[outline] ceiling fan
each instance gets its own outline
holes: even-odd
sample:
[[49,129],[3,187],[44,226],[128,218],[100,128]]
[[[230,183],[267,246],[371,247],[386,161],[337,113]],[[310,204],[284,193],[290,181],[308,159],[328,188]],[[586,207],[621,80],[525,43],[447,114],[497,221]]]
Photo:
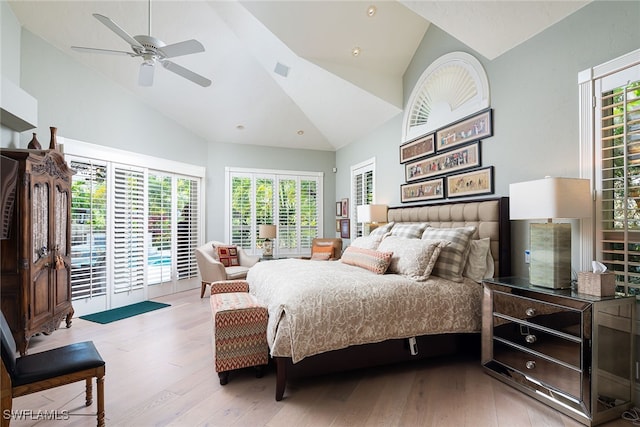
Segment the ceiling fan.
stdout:
[[149,35],[141,35],[131,36],[112,20],[105,16],[95,13],[94,17],[128,43],[129,43],[133,52],[75,46],[71,46],[71,49],[82,52],[122,55],[144,58],[140,68],[138,82],[140,86],[152,86],[155,66],[158,62],[166,69],[187,79],[203,87],[209,87],[212,81],[167,59],[200,52],[204,52],[204,46],[196,40],[192,39],[168,45],[156,38],[151,36],[151,1],[149,0]]

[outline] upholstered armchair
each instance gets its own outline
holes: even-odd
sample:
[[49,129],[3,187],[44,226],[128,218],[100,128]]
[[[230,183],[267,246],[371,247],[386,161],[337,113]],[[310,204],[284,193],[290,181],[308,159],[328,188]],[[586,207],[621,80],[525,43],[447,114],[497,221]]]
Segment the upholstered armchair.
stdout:
[[341,238],[313,238],[312,244],[311,259],[320,259],[335,260],[340,258],[342,253],[342,245],[343,243]]
[[201,277],[201,298],[203,297],[207,286],[216,281],[242,279],[246,278],[248,270],[259,261],[260,257],[248,255],[242,248],[237,248],[237,262],[229,262],[221,261],[218,251],[218,247],[222,247],[231,246],[217,241],[211,241],[195,249],[195,255]]

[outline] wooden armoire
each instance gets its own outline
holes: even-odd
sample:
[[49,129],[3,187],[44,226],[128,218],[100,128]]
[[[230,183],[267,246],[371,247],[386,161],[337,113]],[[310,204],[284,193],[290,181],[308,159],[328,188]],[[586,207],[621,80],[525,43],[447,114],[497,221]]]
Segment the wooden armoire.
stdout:
[[2,311],[10,326],[20,353],[25,354],[31,337],[40,333],[48,335],[59,327],[62,320],[66,320],[66,326],[70,327],[74,310],[71,303],[71,264],[70,259],[71,241],[71,184],[73,172],[67,165],[61,153],[54,150],[0,149],[0,154],[18,161],[18,175],[13,212],[10,221],[8,238],[0,241],[0,304]]

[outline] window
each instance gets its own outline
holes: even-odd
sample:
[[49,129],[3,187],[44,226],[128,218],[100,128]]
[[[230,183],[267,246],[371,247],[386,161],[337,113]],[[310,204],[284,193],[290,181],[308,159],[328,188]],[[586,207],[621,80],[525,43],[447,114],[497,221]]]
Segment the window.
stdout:
[[[616,275],[617,291],[640,296],[640,50],[584,72],[581,87],[581,128],[583,136],[593,135],[593,164],[591,172],[596,192],[595,226],[595,259],[601,260]],[[589,137],[584,137],[581,152],[583,158],[589,159]]]
[[352,223],[352,229],[351,234],[353,238],[359,237],[363,235],[363,223],[356,223],[357,219],[356,211],[357,206],[374,203],[374,181],[375,159],[370,159],[351,168],[351,198],[350,215],[354,220]]
[[314,172],[297,172],[266,170],[257,171],[234,168],[227,168],[227,198],[228,202],[227,221],[227,239],[230,243],[243,248],[251,253],[261,254],[263,240],[258,237],[259,225],[272,224],[277,225],[277,235],[274,255],[300,255],[309,254],[313,238],[322,236],[322,173]]
[[193,250],[202,242],[201,209],[201,184],[204,173],[204,168],[123,152],[80,142],[65,140],[65,157],[76,173],[72,179],[72,226],[71,277],[72,299],[76,300],[128,293],[151,286],[175,283],[179,280],[197,277],[198,273]]

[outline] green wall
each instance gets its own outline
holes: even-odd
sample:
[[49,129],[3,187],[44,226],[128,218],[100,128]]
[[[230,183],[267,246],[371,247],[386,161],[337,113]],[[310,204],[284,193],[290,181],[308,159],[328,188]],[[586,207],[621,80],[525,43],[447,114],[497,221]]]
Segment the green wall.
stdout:
[[[640,1],[595,1],[550,28],[493,60],[488,60],[434,25],[430,26],[404,75],[404,92],[405,104],[418,79],[430,64],[444,54],[459,50],[471,54],[481,62],[488,76],[492,107],[494,111],[494,136],[482,142],[482,164],[495,166],[495,195],[508,195],[509,183],[542,178],[546,175],[572,177],[579,177],[578,90],[578,72],[617,57],[640,47],[637,31],[640,20]],[[401,114],[372,134],[338,151],[336,157],[338,168],[336,198],[345,197],[349,194],[349,167],[375,155],[377,163],[376,192],[378,201],[396,205],[400,204],[399,186],[404,182],[404,170],[399,165],[399,147],[401,143],[403,118]],[[528,243],[528,226],[515,220],[512,224],[512,255],[515,275],[528,275],[522,254]],[[578,246],[574,244],[574,261]]]

